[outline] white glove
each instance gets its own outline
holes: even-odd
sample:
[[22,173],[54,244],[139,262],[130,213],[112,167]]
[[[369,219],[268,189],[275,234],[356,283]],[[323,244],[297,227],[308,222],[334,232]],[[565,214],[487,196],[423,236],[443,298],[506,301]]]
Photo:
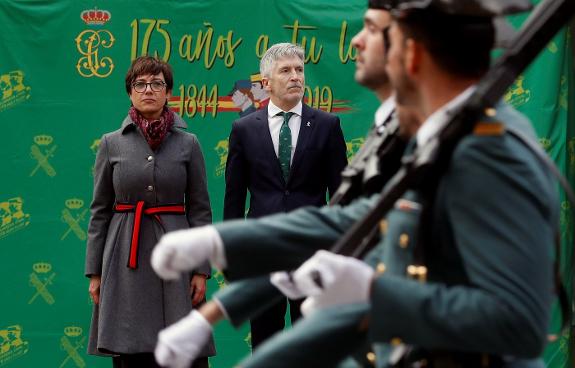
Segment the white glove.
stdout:
[[201,351],[208,341],[212,332],[212,326],[197,310],[193,310],[190,314],[174,324],[160,331],[158,335],[158,341],[155,350],[155,356],[156,360],[161,366],[173,368],[188,368]]
[[152,254],[151,261],[152,267],[159,276],[164,279],[177,279],[182,272],[193,270],[207,260],[216,261],[216,254],[219,254],[218,249],[222,249],[222,241],[218,233],[212,225],[207,225],[201,227],[170,232],[164,235],[154,249]]
[[293,281],[292,277],[289,273],[284,271],[276,272],[271,274],[270,279],[271,283],[283,293],[287,297],[293,299],[298,299],[302,298],[306,296],[298,287]]
[[292,274],[293,282],[300,291],[309,297],[302,303],[301,310],[303,315],[308,316],[316,310],[335,305],[364,302],[368,300],[374,271],[369,265],[357,259],[334,254],[324,250],[320,250]]

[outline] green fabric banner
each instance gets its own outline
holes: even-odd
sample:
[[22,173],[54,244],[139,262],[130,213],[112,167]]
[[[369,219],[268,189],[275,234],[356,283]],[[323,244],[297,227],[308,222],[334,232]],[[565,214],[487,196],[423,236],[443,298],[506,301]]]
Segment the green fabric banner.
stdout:
[[[183,117],[200,140],[207,165],[209,190],[215,222],[222,217],[227,140],[232,122],[246,110],[264,107],[268,97],[261,89],[258,60],[269,46],[278,42],[296,42],[304,46],[306,58],[306,100],[310,105],[340,115],[350,158],[361,145],[378,103],[372,93],[353,82],[355,52],[349,43],[361,26],[366,0],[259,0],[203,1],[102,0],[90,1],[4,0],[0,2],[0,23],[3,31],[0,37],[0,124],[3,130],[0,156],[3,160],[0,187],[0,278],[6,282],[0,290],[0,367],[110,367],[110,360],[85,354],[91,307],[87,280],[83,275],[86,234],[92,190],[92,169],[101,134],[118,129],[130,106],[123,80],[132,59],[143,54],[159,55],[173,66],[176,80],[169,106]],[[567,31],[560,33],[505,97],[532,119],[544,147],[570,181],[575,182],[575,142],[572,50]],[[215,331],[218,355],[210,360],[211,367],[230,367],[249,352],[249,328],[235,330],[223,322]],[[573,219],[568,202],[563,198],[562,217],[563,272],[572,276]],[[568,367],[568,335],[560,335],[544,354],[549,367]],[[210,294],[224,286],[223,276],[217,272],[208,284]],[[552,333],[558,333],[559,315],[556,311]]]

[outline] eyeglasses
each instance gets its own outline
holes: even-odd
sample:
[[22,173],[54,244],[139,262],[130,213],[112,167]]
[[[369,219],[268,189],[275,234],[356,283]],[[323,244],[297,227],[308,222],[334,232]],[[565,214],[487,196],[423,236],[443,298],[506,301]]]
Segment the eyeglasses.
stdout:
[[161,81],[156,81],[148,82],[139,81],[132,83],[132,86],[135,91],[139,93],[143,93],[146,91],[148,84],[153,92],[160,92],[165,88],[166,84],[165,82]]

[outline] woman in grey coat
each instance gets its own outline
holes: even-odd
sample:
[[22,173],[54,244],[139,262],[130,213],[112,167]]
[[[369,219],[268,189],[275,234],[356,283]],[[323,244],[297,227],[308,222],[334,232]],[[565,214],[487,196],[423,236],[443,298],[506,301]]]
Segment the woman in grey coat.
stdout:
[[[88,353],[100,355],[113,355],[113,367],[157,367],[153,354],[159,331],[182,318],[205,299],[206,281],[211,271],[208,262],[195,270],[188,276],[175,281],[162,281],[150,267],[150,256],[153,247],[165,232],[209,224],[212,217],[208,194],[204,159],[197,138],[183,130],[187,126],[182,119],[167,108],[167,102],[173,88],[172,70],[168,64],[151,57],[141,57],[133,61],[125,79],[126,87],[132,106],[120,129],[104,135],[101,140],[94,171],[94,190],[88,235],[85,275],[90,278],[89,292],[94,302]],[[202,353],[205,358],[195,362],[193,367],[208,367],[207,357],[216,354],[212,340]]]

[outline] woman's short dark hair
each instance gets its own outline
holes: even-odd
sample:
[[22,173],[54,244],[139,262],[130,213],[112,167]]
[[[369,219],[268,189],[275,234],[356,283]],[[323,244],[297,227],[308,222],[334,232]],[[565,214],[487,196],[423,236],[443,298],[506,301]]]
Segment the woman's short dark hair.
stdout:
[[130,94],[131,92],[133,82],[139,77],[145,75],[156,75],[160,73],[163,73],[166,85],[166,90],[170,92],[173,88],[173,74],[171,66],[167,63],[157,58],[149,56],[142,56],[134,59],[125,77],[125,85],[127,93]]
[[434,11],[419,12],[415,11],[406,17],[398,20],[398,24],[405,36],[423,44],[440,67],[448,72],[465,77],[481,77],[489,68],[491,60],[491,53],[495,40],[495,29],[491,18],[472,16],[456,16]]

